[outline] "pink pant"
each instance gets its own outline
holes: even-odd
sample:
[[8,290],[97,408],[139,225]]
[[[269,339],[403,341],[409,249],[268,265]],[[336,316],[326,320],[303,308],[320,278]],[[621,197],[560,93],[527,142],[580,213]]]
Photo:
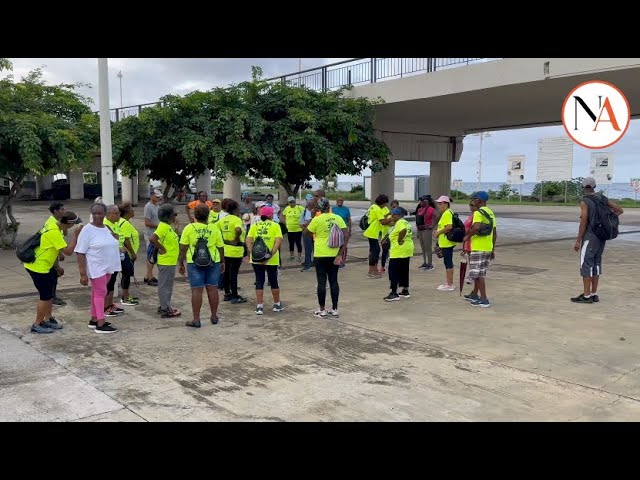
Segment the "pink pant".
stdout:
[[105,320],[105,315],[104,309],[105,303],[105,297],[107,293],[107,284],[111,277],[111,274],[107,274],[99,278],[91,279],[91,284],[92,288],[91,293],[91,317],[100,320]]

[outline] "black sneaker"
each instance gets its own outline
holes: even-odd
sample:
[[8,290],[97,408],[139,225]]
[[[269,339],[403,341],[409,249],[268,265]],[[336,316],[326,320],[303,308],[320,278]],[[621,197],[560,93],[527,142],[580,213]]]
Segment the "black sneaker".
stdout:
[[201,328],[201,322],[198,320],[192,320],[194,321],[187,322],[184,324],[188,327],[199,328]]
[[405,290],[401,290],[403,291],[399,294],[400,297],[405,298],[410,298],[410,294],[408,290],[406,288]]
[[106,334],[113,333],[117,332],[117,328],[109,324],[109,326],[105,323],[102,327],[98,326],[95,327],[95,333]]
[[230,302],[232,304],[240,304],[247,303],[247,301],[245,298],[238,296],[240,297],[232,298]]
[[232,301],[233,299],[232,295],[230,294],[225,294],[223,298],[223,301],[227,302],[228,301]]
[[30,332],[34,333],[43,334],[49,334],[54,332],[55,331],[51,328],[44,326],[44,324],[40,325],[34,324],[32,324]]
[[599,298],[597,294],[596,295],[592,295],[591,298],[593,299],[593,303],[595,303],[599,302]]
[[63,300],[58,297],[54,297],[52,300],[52,304],[55,306],[64,306],[68,304]]
[[54,318],[52,318],[40,324],[44,327],[49,328],[50,328],[54,330],[62,329],[63,325],[58,323]]
[[429,265],[426,262],[424,263],[417,268],[421,269],[425,268]]
[[[88,325],[88,328],[94,329],[97,327],[98,323],[99,322],[90,320]],[[105,320],[104,325],[111,325],[111,323]]]
[[471,302],[480,300],[480,297],[476,294],[471,293],[466,295],[465,295],[462,297],[466,300]]
[[584,294],[581,294],[576,297],[571,298],[571,301],[575,303],[590,303],[588,304],[594,303],[593,297],[585,297]]
[[390,293],[388,296],[384,297],[384,300],[388,302],[397,301],[401,300],[400,299],[400,296],[396,293]]
[[273,309],[271,309],[275,312],[281,312],[285,310],[285,308],[282,303],[282,302],[277,303],[279,304],[274,304]]

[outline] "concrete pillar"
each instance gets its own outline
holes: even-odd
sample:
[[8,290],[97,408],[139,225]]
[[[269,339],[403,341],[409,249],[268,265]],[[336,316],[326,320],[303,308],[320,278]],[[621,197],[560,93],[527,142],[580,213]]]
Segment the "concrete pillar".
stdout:
[[138,198],[142,200],[147,200],[150,196],[150,187],[149,170],[145,169],[143,170],[139,170],[137,177],[138,179]]
[[451,191],[451,178],[452,166],[451,162],[445,162],[442,161],[438,162],[430,162],[430,170],[428,192],[435,200],[441,195],[450,195]]
[[229,175],[224,182],[223,187],[223,198],[229,198],[234,200],[240,203],[241,191],[241,182],[239,178]]
[[202,191],[206,192],[209,197],[211,197],[211,170],[207,169],[202,175],[196,178],[196,185],[197,191]]
[[133,203],[133,182],[132,178],[123,176],[121,177],[122,191],[122,203]]
[[132,206],[137,206],[139,200],[138,175],[135,175],[132,179]]
[[393,200],[395,195],[395,159],[390,158],[388,167],[377,172],[372,171],[371,184],[371,196],[370,201],[373,202],[378,195],[383,194],[387,195],[389,197],[389,201]]
[[80,170],[74,170],[69,173],[68,176],[70,187],[70,200],[84,199],[84,181],[83,172]]
[[51,188],[53,180],[53,176],[51,175],[41,175],[37,177],[36,184],[36,194],[38,195],[42,193],[43,191]]

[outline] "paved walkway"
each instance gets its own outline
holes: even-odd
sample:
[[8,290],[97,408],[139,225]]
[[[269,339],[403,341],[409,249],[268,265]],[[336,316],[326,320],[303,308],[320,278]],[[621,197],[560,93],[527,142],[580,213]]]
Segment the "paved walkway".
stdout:
[[[315,275],[291,268],[281,278],[284,313],[271,312],[268,294],[265,317],[256,317],[253,304],[221,306],[221,322],[217,327],[205,322],[199,331],[182,326],[190,317],[189,288],[185,282],[176,282],[173,303],[184,312],[181,319],[161,319],[156,315],[157,299],[155,287],[141,287],[142,304],[114,320],[120,331],[112,335],[97,335],[87,328],[90,289],[79,285],[70,266],[63,285],[68,305],[55,310],[66,326],[52,335],[28,334],[34,308],[33,296],[0,299],[0,420],[167,421],[613,421],[640,421],[640,356],[635,342],[640,342],[634,279],[640,262],[631,252],[637,251],[640,233],[624,234],[607,246],[599,305],[573,305],[568,298],[579,292],[581,284],[571,240],[517,244],[523,234],[499,216],[505,245],[499,248],[487,282],[492,309],[473,308],[455,292],[437,292],[444,273],[440,262],[434,272],[418,272],[419,257],[412,259],[411,298],[389,304],[381,300],[388,293],[386,280],[366,279],[366,245],[351,247],[349,265],[341,274],[340,320],[320,320],[311,315],[315,305]],[[2,293],[33,291],[33,286],[20,279],[20,266],[7,267],[12,252],[3,252],[0,261],[13,275],[3,275]],[[253,276],[243,273],[239,284],[252,300]],[[549,225],[531,220],[528,228]]]

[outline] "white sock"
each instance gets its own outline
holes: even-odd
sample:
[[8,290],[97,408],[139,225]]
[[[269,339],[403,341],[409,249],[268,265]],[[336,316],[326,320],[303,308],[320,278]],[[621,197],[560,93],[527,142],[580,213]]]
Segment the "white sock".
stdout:
[[590,296],[594,296],[598,295],[597,292],[592,292]]
[[593,295],[585,295],[584,298],[589,298]]
[[259,304],[258,303],[257,308],[264,308],[264,304]]

